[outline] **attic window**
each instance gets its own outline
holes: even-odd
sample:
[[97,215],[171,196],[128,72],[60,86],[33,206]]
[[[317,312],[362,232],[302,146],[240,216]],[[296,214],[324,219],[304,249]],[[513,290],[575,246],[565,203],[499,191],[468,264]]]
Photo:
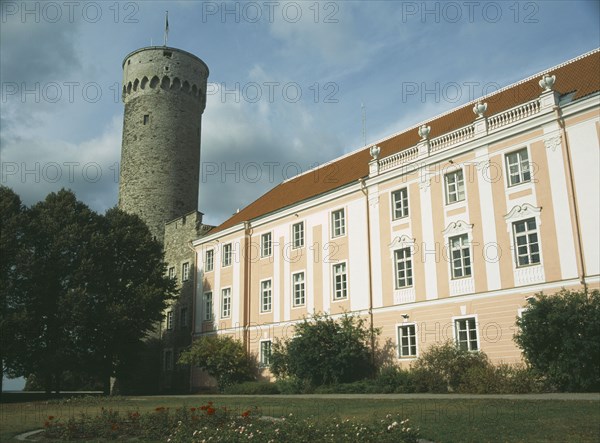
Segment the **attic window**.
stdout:
[[170,51],[163,51],[163,55],[168,58],[171,58],[172,56],[172,52]]
[[130,59],[129,59],[127,64],[130,65],[131,61]]
[[149,114],[145,114],[147,115],[144,115],[143,120],[143,124],[146,125],[149,123]]

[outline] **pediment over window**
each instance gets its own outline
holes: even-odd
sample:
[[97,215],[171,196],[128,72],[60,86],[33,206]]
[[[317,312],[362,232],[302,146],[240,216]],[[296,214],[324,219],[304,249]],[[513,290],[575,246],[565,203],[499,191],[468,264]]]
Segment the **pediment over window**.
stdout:
[[410,237],[404,234],[399,236],[394,237],[392,241],[389,246],[391,251],[398,249],[409,247],[413,248],[415,245],[415,239]]
[[523,203],[525,204],[515,206],[511,209],[509,213],[504,217],[507,222],[514,221],[526,218],[534,217],[538,217],[543,207],[535,207],[528,203]]
[[471,233],[474,225],[461,220],[450,223],[443,232],[444,236],[452,236],[467,233]]

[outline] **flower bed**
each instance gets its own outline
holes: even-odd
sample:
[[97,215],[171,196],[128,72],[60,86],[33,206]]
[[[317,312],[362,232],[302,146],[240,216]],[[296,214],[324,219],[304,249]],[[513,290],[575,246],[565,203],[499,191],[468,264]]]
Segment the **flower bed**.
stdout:
[[171,443],[230,442],[252,441],[261,442],[303,442],[308,441],[331,442],[402,442],[415,443],[420,432],[400,417],[389,414],[382,420],[374,419],[367,423],[354,420],[331,417],[326,420],[314,420],[310,418],[298,418],[291,414],[285,417],[269,417],[260,415],[256,410],[233,411],[209,402],[199,407],[179,408],[175,410],[159,406],[153,411],[145,413],[134,411],[123,414],[117,411],[102,408],[100,414],[93,416],[82,414],[78,417],[63,421],[52,416],[48,417],[44,424],[44,438],[55,441],[96,439],[115,440],[135,439],[156,441],[161,440]]

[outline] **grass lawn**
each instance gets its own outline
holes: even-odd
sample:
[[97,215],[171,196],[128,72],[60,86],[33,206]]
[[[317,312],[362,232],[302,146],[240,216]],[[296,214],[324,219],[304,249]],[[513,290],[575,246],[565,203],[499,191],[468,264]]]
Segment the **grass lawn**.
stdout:
[[129,411],[152,411],[157,407],[175,408],[198,406],[212,399],[217,407],[224,406],[241,411],[256,407],[260,414],[278,417],[292,414],[303,417],[313,417],[315,421],[328,419],[333,416],[344,418],[355,417],[363,421],[379,420],[389,413],[399,413],[421,429],[421,437],[438,442],[522,442],[545,441],[600,442],[600,402],[584,400],[518,400],[496,399],[373,399],[355,398],[341,399],[274,397],[251,397],[189,396],[185,397],[133,397],[81,399],[45,402],[5,403],[0,405],[0,442],[11,442],[16,434],[40,428],[49,415],[63,419],[85,413],[94,415],[103,407],[124,412]]

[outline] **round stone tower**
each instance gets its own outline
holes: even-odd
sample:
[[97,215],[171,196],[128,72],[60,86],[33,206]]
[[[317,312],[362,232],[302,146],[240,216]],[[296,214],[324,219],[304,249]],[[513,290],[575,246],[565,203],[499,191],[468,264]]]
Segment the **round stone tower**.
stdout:
[[122,98],[125,105],[120,172],[119,207],[127,212],[136,214],[147,223],[153,235],[159,240],[163,240],[165,222],[197,210],[199,177],[201,128],[201,119],[206,103],[206,91],[209,69],[201,59],[185,51],[165,46],[140,48],[126,56],[123,63],[124,72]]

